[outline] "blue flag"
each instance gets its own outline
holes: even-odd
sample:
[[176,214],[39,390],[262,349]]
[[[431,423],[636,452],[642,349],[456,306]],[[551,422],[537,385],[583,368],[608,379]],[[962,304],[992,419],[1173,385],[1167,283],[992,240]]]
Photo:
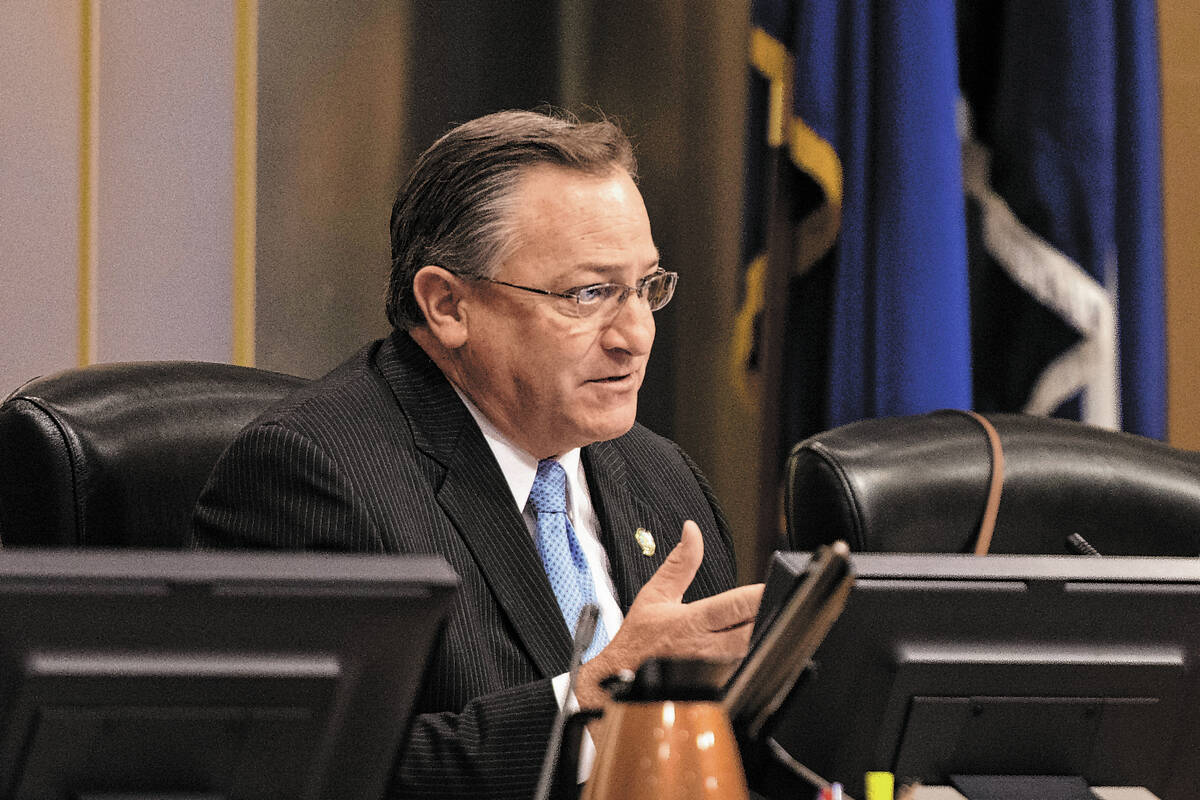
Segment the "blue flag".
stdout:
[[1162,439],[1166,420],[1159,87],[1154,4],[1148,0],[1117,3],[1061,1],[1055,2],[964,5],[960,15],[963,103],[960,125],[964,146],[965,189],[970,210],[975,354],[975,403],[981,410],[1016,410],[1069,417]]
[[[1165,431],[1165,328],[1163,307],[1157,44],[1153,0],[979,4],[754,0],[743,254],[750,268],[738,352],[743,364],[755,367],[755,308],[771,300],[755,292],[769,255],[789,276],[782,433],[785,442],[857,419],[953,407],[1069,416],[1162,438]],[[787,220],[796,230],[791,248],[768,246],[769,220]],[[771,153],[788,168],[770,170]]]

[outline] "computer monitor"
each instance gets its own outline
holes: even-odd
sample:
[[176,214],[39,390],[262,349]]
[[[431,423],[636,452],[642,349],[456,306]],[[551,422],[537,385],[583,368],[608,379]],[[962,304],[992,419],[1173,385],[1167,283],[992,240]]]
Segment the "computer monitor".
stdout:
[[440,558],[280,553],[236,553],[0,549],[0,797],[15,800],[69,800],[89,798],[379,798],[383,794],[406,729],[411,701],[459,579]]
[[[952,775],[1020,775],[1081,776],[1090,786],[1143,786],[1164,800],[1196,798],[1200,777],[1200,559],[858,554],[851,557],[856,580],[845,608],[816,652],[812,664],[772,721],[774,738],[797,760],[829,780],[841,781],[852,796],[861,797],[867,770],[893,771],[898,783],[950,784]],[[760,618],[768,618],[806,568],[808,554],[780,553],[773,558]]]

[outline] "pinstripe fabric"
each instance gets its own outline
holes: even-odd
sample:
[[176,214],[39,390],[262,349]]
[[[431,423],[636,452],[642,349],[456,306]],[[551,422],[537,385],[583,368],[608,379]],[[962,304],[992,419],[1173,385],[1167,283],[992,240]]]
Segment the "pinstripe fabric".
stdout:
[[[463,583],[416,699],[414,721],[398,763],[391,797],[528,799],[532,794],[556,707],[549,679],[567,670],[571,640],[532,540],[483,435],[438,369],[406,334],[369,345],[324,378],[306,386],[248,426],[222,456],[196,508],[194,535],[198,546],[441,554],[458,573]],[[726,524],[703,477],[677,446],[637,425],[625,437],[583,448],[583,460],[619,599],[624,610],[678,540],[683,520],[695,519],[705,535],[705,560],[685,600],[710,595],[735,585],[732,548]],[[659,545],[653,557],[644,556],[632,535],[638,526],[651,529]]]

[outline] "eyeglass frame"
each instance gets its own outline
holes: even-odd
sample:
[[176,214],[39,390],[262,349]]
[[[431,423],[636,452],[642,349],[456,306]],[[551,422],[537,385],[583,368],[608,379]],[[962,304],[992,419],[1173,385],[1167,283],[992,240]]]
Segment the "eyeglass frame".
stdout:
[[[652,313],[660,310],[668,304],[673,297],[678,280],[678,273],[657,267],[654,272],[639,279],[635,286],[613,282],[603,282],[576,287],[563,292],[559,292],[516,284],[492,278],[454,273],[462,278],[504,286],[539,295],[571,300],[578,309],[589,308],[579,300],[579,292],[605,286],[613,286],[620,287],[622,291],[618,297],[614,308],[618,309],[622,307],[632,293],[643,299],[650,281],[662,277],[668,278],[667,299],[656,308],[651,308]],[[592,317],[595,312],[581,313],[580,318]],[[600,310],[601,302],[596,305],[596,311]]]

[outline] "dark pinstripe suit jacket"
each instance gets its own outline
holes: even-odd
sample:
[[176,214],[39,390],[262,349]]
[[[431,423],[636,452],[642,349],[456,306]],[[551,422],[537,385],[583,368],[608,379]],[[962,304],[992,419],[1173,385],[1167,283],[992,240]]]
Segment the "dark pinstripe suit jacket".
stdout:
[[[414,722],[397,765],[392,796],[410,798],[531,798],[556,706],[549,679],[567,670],[571,641],[523,518],[479,429],[438,368],[405,333],[362,348],[351,360],[271,409],[242,431],[218,463],[195,510],[195,538],[201,546],[319,549],[389,553],[436,553],[445,557],[461,577],[462,586],[417,697]],[[683,520],[695,519],[704,534],[706,558],[685,600],[713,594],[735,585],[732,549],[725,521],[703,476],[677,446],[637,425],[628,435],[584,448],[583,461],[620,603],[627,611],[636,593],[678,540]],[[651,529],[659,546],[652,557],[644,556],[632,536],[638,526]]]

